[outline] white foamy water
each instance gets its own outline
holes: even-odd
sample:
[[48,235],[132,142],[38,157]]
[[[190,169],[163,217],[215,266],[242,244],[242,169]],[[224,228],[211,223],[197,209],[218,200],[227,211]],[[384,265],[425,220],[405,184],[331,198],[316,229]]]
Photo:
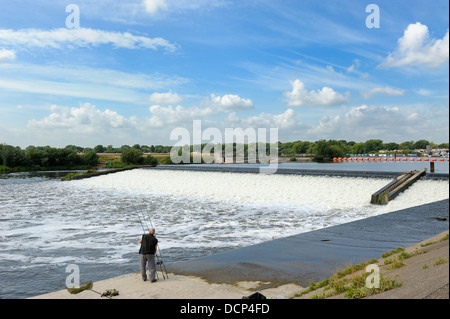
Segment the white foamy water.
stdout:
[[388,183],[391,179],[317,176],[277,175],[190,171],[152,170],[140,169],[77,181],[77,186],[118,191],[134,191],[138,193],[152,195],[170,195],[190,198],[197,201],[208,200],[218,200],[224,203],[237,203],[249,205],[286,205],[298,208],[307,207],[318,210],[335,209],[350,209],[371,207],[383,212],[388,212],[399,207],[406,208],[448,198],[449,185],[448,181],[436,181],[428,180],[420,181],[404,193],[393,202],[386,206],[376,206],[370,205],[370,195]]
[[36,290],[36,294],[64,288],[66,264],[77,263],[86,277],[81,281],[98,280],[139,270],[138,255],[138,241],[142,233],[138,215],[145,215],[148,226],[152,223],[156,229],[166,263],[202,256],[232,248],[236,248],[369,217],[409,207],[416,206],[449,198],[449,181],[419,181],[386,206],[370,205],[370,195],[388,183],[391,179],[380,179],[286,175],[273,175],[140,169],[71,182],[63,182],[45,177],[29,177],[25,174],[16,174],[0,180],[0,275],[2,282],[0,297],[23,297],[23,293],[30,293],[29,285],[45,286],[46,291]]
[[201,247],[242,246],[330,226],[448,198],[448,181],[420,181],[401,195],[387,206],[376,206],[370,204],[371,195],[392,180],[380,179],[286,175],[271,175],[190,171],[147,170],[143,169],[124,172],[74,182],[76,188],[92,189],[93,192],[108,190],[111,194],[127,192],[149,198],[138,204],[143,205],[166,239],[166,245],[170,247]]

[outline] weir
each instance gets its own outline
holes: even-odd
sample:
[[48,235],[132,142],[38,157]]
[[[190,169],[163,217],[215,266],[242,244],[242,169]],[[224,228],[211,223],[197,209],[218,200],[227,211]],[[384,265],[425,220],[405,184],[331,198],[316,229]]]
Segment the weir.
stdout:
[[[42,289],[53,291],[61,282],[61,271],[47,271],[56,268],[62,270],[74,260],[90,273],[88,280],[97,281],[133,272],[136,268],[136,245],[142,231],[133,207],[150,212],[164,249],[163,253],[168,272],[171,265],[215,281],[223,275],[232,282],[236,279],[290,283],[294,280],[304,286],[328,278],[338,267],[369,260],[398,247],[430,237],[430,232],[443,232],[435,226],[448,228],[448,174],[441,180],[436,180],[429,173],[388,205],[370,205],[370,195],[387,184],[402,172],[386,178],[361,178],[348,175],[336,175],[324,170],[305,172],[281,167],[279,174],[269,175],[261,174],[247,165],[237,172],[231,167],[225,171],[225,165],[183,165],[184,169],[178,166],[136,169],[65,183],[45,178],[29,178],[24,181],[23,174],[14,174],[0,181],[2,197],[2,221],[0,225],[0,269],[11,269],[2,275],[1,299],[5,296],[22,298]],[[205,260],[199,265],[190,260],[225,252],[229,253]],[[352,227],[330,227],[361,220]],[[410,207],[417,207],[415,218],[409,217]],[[24,238],[18,250],[16,240],[19,236]],[[24,285],[21,280],[31,276],[33,280]]]
[[424,171],[409,171],[411,172],[406,172],[402,174],[395,179],[387,185],[372,195],[371,204],[386,205],[392,200],[414,183],[427,173]]
[[[272,175],[293,175],[316,176],[354,177],[381,178],[395,178],[401,174],[401,171],[391,171],[359,170],[325,169],[317,168],[313,169],[297,168],[286,168],[281,165],[278,168]],[[155,170],[187,171],[218,172],[222,172],[252,174],[260,174],[260,168],[251,164],[245,164],[241,165],[237,164],[223,165],[191,164],[189,165],[159,165],[155,167],[148,167],[148,169]],[[426,173],[426,179],[431,180],[448,180],[450,174],[444,173]]]

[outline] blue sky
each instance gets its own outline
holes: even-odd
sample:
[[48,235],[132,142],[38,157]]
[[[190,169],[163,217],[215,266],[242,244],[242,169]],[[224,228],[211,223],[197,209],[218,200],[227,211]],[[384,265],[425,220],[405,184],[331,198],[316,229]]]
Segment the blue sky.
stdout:
[[[82,146],[135,144],[150,145],[173,145],[169,135],[174,128],[192,129],[193,120],[201,120],[203,129],[214,127],[224,132],[225,128],[278,128],[281,142],[300,140],[339,139],[358,141],[381,139],[387,143],[426,139],[439,143],[448,142],[449,130],[449,9],[447,1],[398,1],[326,0],[322,1],[266,0],[243,1],[221,0],[169,0],[95,1],[91,0],[49,1],[0,0],[0,142],[23,147],[30,145],[49,145],[57,147],[73,144]],[[380,28],[368,28],[366,6],[376,4],[380,10]],[[65,10],[70,3],[79,7],[80,28],[67,28],[66,19],[72,13]]]

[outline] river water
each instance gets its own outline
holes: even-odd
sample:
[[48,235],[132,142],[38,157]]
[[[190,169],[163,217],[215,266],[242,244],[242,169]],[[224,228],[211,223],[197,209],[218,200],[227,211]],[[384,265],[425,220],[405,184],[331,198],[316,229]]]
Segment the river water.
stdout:
[[447,180],[420,180],[387,206],[370,205],[370,195],[388,183],[392,179],[372,178],[284,175],[270,175],[235,173],[138,169],[76,181],[63,182],[58,179],[68,172],[19,173],[0,176],[0,298],[23,298],[63,289],[68,275],[65,268],[71,263],[79,266],[82,283],[91,280],[95,281],[139,271],[139,240],[144,228],[151,225],[155,226],[165,264],[190,259],[287,236],[344,223],[448,198],[449,184]]

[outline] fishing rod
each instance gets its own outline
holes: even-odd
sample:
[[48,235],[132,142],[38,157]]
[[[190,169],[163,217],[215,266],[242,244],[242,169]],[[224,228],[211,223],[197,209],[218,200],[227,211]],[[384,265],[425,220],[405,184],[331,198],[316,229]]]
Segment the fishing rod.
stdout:
[[[159,266],[164,279],[169,278],[164,262],[162,260],[162,255],[160,247],[160,245],[158,242],[157,248],[155,254],[157,261],[156,263],[158,267]],[[146,234],[150,228],[145,217],[145,213],[142,213],[142,217],[141,219],[141,214],[139,212],[136,208],[134,204],[133,203],[133,207],[139,219],[141,226],[143,230],[144,234]],[[150,220],[151,228],[153,228],[153,224],[152,223],[151,218],[148,214],[147,218]],[[144,224],[145,223],[146,228],[145,230]],[[157,277],[158,277],[158,273],[156,272]]]
[[[148,233],[149,228],[147,223],[143,217],[141,220],[141,216],[140,214],[133,205],[134,209],[138,216],[141,226],[143,230],[143,233],[144,235]],[[156,273],[157,280],[159,280],[159,276],[157,270]],[[147,227],[145,229],[144,225],[144,221]]]
[[[164,278],[165,279],[164,275],[165,277],[166,275],[168,279],[169,278],[168,275],[165,265],[162,260],[162,255],[160,247],[160,246],[158,243],[157,250],[157,254],[156,254],[158,261],[159,264]],[[151,227],[154,228],[153,225],[152,220],[149,213],[147,213],[150,223]],[[163,270],[164,267],[164,272]]]

